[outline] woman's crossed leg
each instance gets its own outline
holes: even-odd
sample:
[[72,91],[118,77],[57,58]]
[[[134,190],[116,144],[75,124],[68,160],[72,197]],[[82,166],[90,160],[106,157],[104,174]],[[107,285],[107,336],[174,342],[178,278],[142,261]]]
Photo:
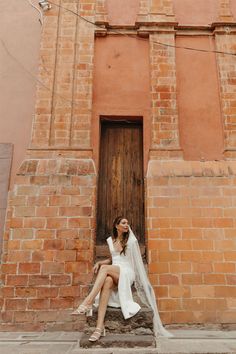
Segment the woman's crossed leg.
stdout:
[[[83,302],[84,307],[85,306],[91,306],[93,303],[95,298],[104,286],[106,281],[110,284],[112,279],[112,285],[111,289],[114,285],[118,285],[119,278],[120,274],[120,268],[119,266],[111,265],[101,265],[96,279],[92,289],[88,296],[87,296]],[[109,280],[106,279],[108,278]],[[107,283],[106,286],[107,288]]]

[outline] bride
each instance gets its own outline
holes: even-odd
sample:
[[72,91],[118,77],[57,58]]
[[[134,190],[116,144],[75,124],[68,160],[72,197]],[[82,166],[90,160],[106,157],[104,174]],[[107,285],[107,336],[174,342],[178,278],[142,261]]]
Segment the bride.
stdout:
[[98,316],[95,332],[90,336],[89,341],[96,342],[101,336],[105,336],[104,320],[106,312],[107,306],[120,307],[125,320],[135,315],[141,308],[139,304],[133,301],[131,287],[133,283],[141,300],[141,301],[151,307],[154,314],[153,318],[154,332],[156,336],[164,336],[168,337],[173,336],[163,326],[160,319],[156,304],[155,294],[149,281],[144,267],[137,239],[129,226],[127,219],[122,216],[118,216],[113,223],[113,231],[112,236],[108,237],[107,241],[110,251],[111,257],[102,261],[96,263],[93,270],[97,276],[92,290],[82,303],[72,314],[74,315],[81,314],[92,315],[92,308],[95,300],[98,304]]

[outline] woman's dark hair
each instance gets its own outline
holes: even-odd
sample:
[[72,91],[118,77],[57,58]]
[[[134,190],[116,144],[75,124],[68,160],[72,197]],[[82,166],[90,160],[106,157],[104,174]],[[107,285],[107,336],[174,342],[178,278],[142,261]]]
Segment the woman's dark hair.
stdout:
[[[116,241],[116,240],[118,236],[118,232],[116,226],[120,223],[122,219],[127,219],[123,216],[119,216],[115,218],[113,222],[113,226],[112,233],[113,231],[112,239]],[[122,238],[121,243],[122,249],[120,253],[120,254],[124,253],[124,256],[126,251],[127,246],[127,242],[129,237],[129,229],[127,232],[123,232],[122,234]]]

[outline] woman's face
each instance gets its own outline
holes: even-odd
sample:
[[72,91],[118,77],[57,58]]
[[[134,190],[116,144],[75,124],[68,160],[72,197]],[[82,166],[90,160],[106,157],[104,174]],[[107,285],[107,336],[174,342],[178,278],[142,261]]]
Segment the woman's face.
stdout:
[[128,220],[124,218],[125,219],[121,219],[120,223],[116,225],[117,230],[123,233],[128,231],[129,229],[129,227]]

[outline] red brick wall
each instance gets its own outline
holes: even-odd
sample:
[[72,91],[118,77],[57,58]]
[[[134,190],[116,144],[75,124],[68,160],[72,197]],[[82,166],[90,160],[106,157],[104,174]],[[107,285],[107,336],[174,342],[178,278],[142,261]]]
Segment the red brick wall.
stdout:
[[152,112],[152,147],[155,148],[159,147],[163,149],[168,148],[179,148],[179,143],[178,116],[176,96],[176,70],[175,48],[173,47],[163,46],[157,43],[164,43],[171,46],[175,45],[175,36],[173,30],[168,33],[160,33],[151,35],[150,40],[151,88]]
[[[59,322],[59,313],[62,317],[61,321],[69,322],[68,313],[63,315],[63,310],[76,308],[79,298],[83,298],[87,291],[91,278],[91,268],[93,263],[94,235],[95,197],[96,175],[92,159],[85,158],[80,154],[73,158],[61,158],[60,154],[43,159],[29,159],[23,163],[15,182],[15,186],[9,197],[8,206],[9,204],[4,243],[3,263],[1,268],[3,281],[5,285],[1,290],[2,300],[2,322],[21,323],[25,330],[31,329],[29,323],[34,324],[36,330],[48,329],[51,322]],[[70,328],[78,329],[79,323],[75,321]]]
[[162,319],[167,323],[235,323],[236,291],[236,241],[235,237],[236,229],[235,219],[236,209],[236,175],[236,162],[186,162],[180,161],[172,162],[151,160],[149,166],[146,184],[147,188],[147,225],[149,265],[150,277],[158,299],[158,305]]
[[[234,56],[219,54],[217,58],[219,75],[220,83],[220,87],[222,107],[222,115],[224,127],[225,141],[225,148],[230,150],[235,149],[236,145],[236,131],[235,127],[236,119],[236,99],[235,95],[236,85],[236,64]],[[234,27],[219,27],[216,31],[216,49],[219,51],[224,51],[230,53],[234,53],[236,49],[236,22]]]

